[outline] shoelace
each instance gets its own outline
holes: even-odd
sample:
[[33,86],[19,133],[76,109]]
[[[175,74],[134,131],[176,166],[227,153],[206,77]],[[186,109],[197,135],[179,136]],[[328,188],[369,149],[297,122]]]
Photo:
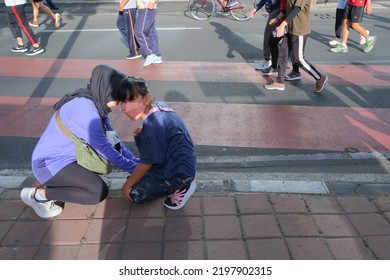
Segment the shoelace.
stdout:
[[187,191],[186,189],[181,189],[183,190],[176,190],[171,196],[171,202],[174,204],[178,205],[182,202],[183,198]]

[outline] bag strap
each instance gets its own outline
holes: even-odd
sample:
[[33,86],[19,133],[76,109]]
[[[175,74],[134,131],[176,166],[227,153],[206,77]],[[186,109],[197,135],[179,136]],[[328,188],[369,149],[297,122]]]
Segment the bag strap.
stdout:
[[59,111],[56,111],[56,117],[55,115],[56,121],[56,122],[61,131],[68,137],[71,137],[73,134],[63,123],[59,115]]

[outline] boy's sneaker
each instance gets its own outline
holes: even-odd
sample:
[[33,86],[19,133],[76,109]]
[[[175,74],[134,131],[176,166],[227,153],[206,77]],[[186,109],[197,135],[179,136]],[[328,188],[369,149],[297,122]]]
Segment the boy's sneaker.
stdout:
[[265,85],[264,88],[268,90],[278,90],[282,91],[285,90],[285,85],[281,83],[276,82],[272,82],[272,83]]
[[147,56],[143,65],[144,66],[148,66],[152,64],[157,58],[158,57],[154,54],[149,55]]
[[338,38],[335,39],[328,42],[330,46],[336,46],[341,43],[340,39]]
[[264,70],[270,67],[272,63],[271,60],[267,60],[263,59],[263,60],[259,62],[255,65],[255,69],[258,70]]
[[292,71],[287,75],[285,76],[285,80],[288,81],[300,80],[302,78],[300,73],[298,72]]
[[271,67],[266,68],[268,69],[262,70],[262,74],[265,75],[272,76],[276,76],[278,75],[278,71]]
[[59,13],[55,13],[54,17],[53,18],[54,23],[55,27],[55,28],[59,28],[59,27],[61,23],[61,17]]
[[346,53],[348,52],[348,48],[347,46],[340,43],[341,44],[338,44],[335,48],[331,48],[330,51],[334,53]]
[[[366,43],[366,39],[361,35],[358,36],[360,37],[359,44],[362,45]],[[367,30],[365,31],[369,34],[370,33],[369,30]]]
[[368,40],[366,41],[364,51],[366,53],[370,52],[373,48],[376,40],[377,40],[377,36],[370,36]]
[[31,47],[30,50],[29,50],[26,52],[24,53],[28,56],[32,56],[40,54],[44,52],[45,50],[45,49],[40,47],[34,48],[36,47]]
[[31,207],[32,207],[35,212],[39,217],[47,219],[48,218],[53,218],[57,216],[62,212],[62,208],[54,203],[54,201],[40,202],[36,201],[33,195],[34,188],[23,188],[20,196],[23,202],[27,205]]
[[160,64],[164,61],[162,61],[162,57],[161,56],[157,56],[156,60],[152,63],[155,64]]
[[176,190],[175,192],[165,199],[163,203],[165,207],[166,207],[173,210],[177,210],[182,208],[195,191],[196,187],[196,184],[195,179],[194,182],[193,180],[188,188],[189,189],[185,188],[180,190]]
[[28,22],[29,26],[36,28],[40,27],[39,26],[39,23],[36,21],[30,21]]
[[27,45],[21,45],[23,46],[17,45],[11,48],[11,50],[12,52],[17,53],[23,53],[28,51],[28,49]]
[[316,81],[316,88],[314,92],[317,93],[321,92],[324,88],[328,81],[328,76],[324,75],[322,75],[320,79]]
[[140,58],[143,56],[141,55],[129,55],[125,56],[126,61],[127,60],[131,60],[135,59]]

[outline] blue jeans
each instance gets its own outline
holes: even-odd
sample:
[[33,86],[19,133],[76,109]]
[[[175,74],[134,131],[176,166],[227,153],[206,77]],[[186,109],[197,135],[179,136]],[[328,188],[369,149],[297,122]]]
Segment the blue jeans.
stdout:
[[191,183],[194,179],[194,176],[190,176],[190,177],[182,175],[177,175],[168,179],[157,179],[153,177],[149,174],[147,174],[136,184],[135,184],[130,192],[130,197],[134,203],[143,203],[148,202],[164,197],[168,196],[176,191],[184,188],[188,189]]

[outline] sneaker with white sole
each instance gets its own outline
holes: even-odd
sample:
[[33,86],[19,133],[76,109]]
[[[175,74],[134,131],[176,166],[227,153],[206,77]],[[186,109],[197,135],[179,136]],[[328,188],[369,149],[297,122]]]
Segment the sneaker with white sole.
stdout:
[[32,56],[40,54],[44,52],[45,50],[45,49],[40,47],[34,48],[36,47],[31,47],[30,50],[29,50],[26,52],[24,53],[28,56]]
[[273,83],[270,83],[264,86],[265,89],[270,90],[277,90],[284,91],[285,89],[285,85],[281,83],[275,82],[271,82]]
[[11,48],[11,51],[15,53],[23,53],[28,51],[29,50],[27,46],[28,45],[23,45],[21,46],[17,44],[17,45]]
[[276,76],[278,75],[278,71],[273,68],[270,65],[270,67],[266,69],[261,71],[263,75],[270,76]]
[[264,59],[260,61],[261,62],[256,63],[255,68],[257,70],[264,70],[270,67],[272,63],[271,60],[266,60]]
[[137,59],[142,57],[142,55],[138,54],[140,55],[130,55],[130,54],[124,57],[126,58],[124,59],[128,60],[132,60]]
[[[358,36],[360,37],[359,44],[362,45],[366,43],[366,38],[365,40],[364,36],[360,35]],[[366,30],[366,31],[369,36],[370,31],[369,33],[369,30]]]
[[331,48],[330,51],[334,53],[347,53],[348,51],[348,46],[346,45],[344,45],[342,43],[338,44],[335,48]]
[[55,27],[55,28],[59,28],[61,23],[61,17],[59,13],[56,13],[53,18],[54,23]]
[[157,56],[156,60],[152,63],[155,64],[160,64],[164,61],[162,61],[162,57],[161,56]]
[[173,210],[177,210],[182,208],[195,191],[196,189],[196,184],[195,180],[193,181],[192,181],[188,189],[185,188],[180,190],[176,190],[175,192],[165,199],[163,203],[166,208]]
[[329,45],[334,47],[335,46],[336,46],[341,43],[340,39],[338,38],[335,39],[328,42]]
[[39,23],[36,21],[30,21],[28,22],[29,26],[36,28],[40,27],[39,26]]
[[152,64],[157,58],[158,57],[154,54],[151,54],[147,56],[143,65],[144,66],[148,66]]
[[370,52],[372,50],[377,39],[377,36],[370,36],[368,40],[366,41],[364,51],[366,53]]
[[285,81],[289,81],[300,80],[302,78],[300,73],[298,72],[292,71],[287,75],[285,77]]
[[324,75],[322,75],[320,79],[316,81],[316,88],[314,92],[316,93],[320,93],[324,88],[326,85],[328,81],[328,76]]
[[34,196],[33,198],[33,193],[36,188],[23,188],[20,195],[21,198],[24,203],[29,206],[32,207],[35,212],[39,217],[47,219],[49,218],[53,218],[57,216],[62,213],[62,208],[54,203],[54,201],[39,202],[35,200]]

